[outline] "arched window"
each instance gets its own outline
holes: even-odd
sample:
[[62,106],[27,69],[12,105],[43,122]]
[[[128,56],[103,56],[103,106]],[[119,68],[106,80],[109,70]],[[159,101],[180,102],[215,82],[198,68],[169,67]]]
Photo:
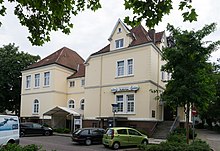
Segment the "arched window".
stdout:
[[82,99],[80,103],[80,109],[83,110],[84,110],[84,99]]
[[69,108],[74,108],[74,101],[73,100],[69,100],[68,105]]
[[34,114],[38,114],[39,112],[39,101],[36,99],[35,98],[33,105],[33,112]]

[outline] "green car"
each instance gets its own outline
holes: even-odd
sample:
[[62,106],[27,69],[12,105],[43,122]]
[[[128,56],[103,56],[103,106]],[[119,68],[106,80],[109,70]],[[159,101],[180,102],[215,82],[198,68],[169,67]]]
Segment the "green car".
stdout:
[[122,146],[130,146],[142,144],[148,144],[148,137],[145,135],[141,133],[135,129],[126,127],[115,127],[107,129],[105,134],[103,135],[102,142],[105,147],[110,147],[114,149],[117,149]]

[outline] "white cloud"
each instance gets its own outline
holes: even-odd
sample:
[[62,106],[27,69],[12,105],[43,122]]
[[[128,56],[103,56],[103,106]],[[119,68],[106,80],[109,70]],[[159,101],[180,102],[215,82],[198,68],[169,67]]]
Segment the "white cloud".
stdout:
[[[76,51],[85,59],[91,54],[99,50],[108,44],[108,38],[118,18],[124,19],[124,17],[128,15],[132,15],[130,11],[124,11],[123,0],[110,0],[112,1],[101,0],[102,7],[99,11],[93,12],[88,10],[79,14],[78,16],[74,16],[72,20],[74,27],[71,31],[70,35],[66,35],[60,32],[52,32],[51,37],[51,41],[43,45],[42,47],[32,46],[26,37],[29,35],[26,27],[22,27],[19,23],[18,19],[13,14],[13,6],[7,3],[7,6],[10,6],[6,17],[0,17],[0,19],[3,23],[2,27],[0,27],[0,47],[9,43],[14,43],[21,48],[19,49],[34,55],[40,55],[42,58],[65,46]],[[220,33],[220,15],[218,15],[218,6],[220,6],[220,1],[216,0],[212,0],[212,2],[208,1],[193,1],[193,5],[198,13],[199,17],[197,22],[191,23],[183,23],[181,14],[178,10],[173,10],[169,16],[165,16],[162,23],[159,24],[156,28],[157,31],[165,30],[168,22],[172,24],[176,27],[179,27],[185,29],[199,29],[205,25],[214,22],[218,22],[217,31],[211,35],[209,40],[215,41],[219,39]],[[218,52],[213,53],[213,61],[220,57],[220,50],[216,51]],[[173,3],[177,6],[177,2]]]

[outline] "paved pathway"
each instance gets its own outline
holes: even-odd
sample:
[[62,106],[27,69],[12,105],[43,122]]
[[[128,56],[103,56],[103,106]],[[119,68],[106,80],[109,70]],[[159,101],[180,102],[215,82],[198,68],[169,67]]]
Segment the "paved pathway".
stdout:
[[196,133],[198,134],[197,137],[205,141],[209,144],[212,149],[214,149],[214,151],[220,151],[220,133],[216,133],[218,132],[202,129],[196,129]]

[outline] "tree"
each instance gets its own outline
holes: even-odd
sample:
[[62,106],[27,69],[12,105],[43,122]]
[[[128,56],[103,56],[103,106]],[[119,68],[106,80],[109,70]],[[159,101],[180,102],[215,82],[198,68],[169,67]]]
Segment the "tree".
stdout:
[[166,86],[166,90],[162,93],[162,100],[166,101],[169,105],[174,106],[186,107],[185,111],[186,115],[187,142],[189,142],[189,122],[190,106],[194,105],[201,110],[206,110],[210,102],[215,99],[215,85],[214,80],[212,74],[212,64],[207,61],[213,51],[217,49],[217,47],[220,43],[220,41],[214,42],[204,42],[203,39],[210,34],[217,28],[215,23],[208,25],[204,26],[201,30],[196,31],[192,31],[182,30],[178,28],[174,28],[172,25],[168,25],[167,29],[169,30],[171,34],[170,46],[164,49],[162,53],[163,59],[168,62],[162,67],[162,70],[172,74],[172,78]]
[[202,118],[207,120],[207,124],[208,122],[209,126],[212,126],[211,122],[220,122],[220,60],[218,60],[219,63],[218,64],[216,63],[213,64],[214,70],[213,75],[215,79],[216,89],[216,99],[212,100],[209,105],[207,111],[201,112],[201,116]]
[[[33,45],[43,45],[45,42],[50,41],[50,32],[60,30],[66,34],[70,34],[70,29],[74,26],[71,22],[71,17],[76,15],[80,12],[86,9],[92,9],[90,10],[95,11],[101,7],[100,0],[38,0],[7,0],[10,2],[16,4],[14,11],[14,13],[20,21],[21,25],[25,26],[28,28],[30,35],[28,38]],[[144,19],[146,24],[149,27],[153,27],[159,23],[162,19],[165,14],[169,14],[172,7],[172,0],[145,0],[147,1],[139,0],[124,0],[125,9],[132,9],[134,16],[131,22],[129,17],[125,17],[125,22],[133,26],[138,24]],[[192,8],[191,4],[191,0],[181,0],[179,6],[179,10],[183,11],[182,16],[184,17],[184,21],[195,21],[197,16],[195,9]],[[4,5],[4,0],[0,0],[0,15],[4,16],[6,13],[6,8]]]
[[1,48],[0,49],[0,100],[1,100],[0,107],[0,112],[4,112],[6,110],[12,111],[16,113],[17,116],[19,113],[20,107],[20,103],[21,95],[20,97],[21,89],[21,71],[31,64],[35,62],[41,58],[38,56],[33,56],[27,53],[21,52],[18,51],[18,47],[17,46],[16,48],[14,44],[8,44],[10,45],[6,45]]

